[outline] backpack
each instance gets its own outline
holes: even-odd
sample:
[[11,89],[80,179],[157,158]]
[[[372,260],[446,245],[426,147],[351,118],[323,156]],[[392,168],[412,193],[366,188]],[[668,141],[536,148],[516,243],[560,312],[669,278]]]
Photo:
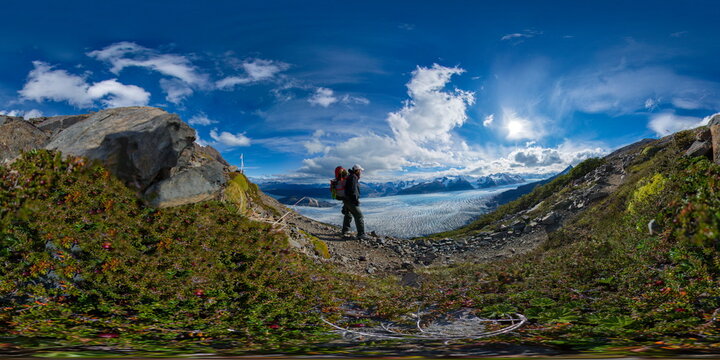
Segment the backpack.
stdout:
[[348,173],[342,166],[335,167],[335,178],[330,181],[330,189],[332,198],[338,200],[343,200],[345,196],[345,185]]

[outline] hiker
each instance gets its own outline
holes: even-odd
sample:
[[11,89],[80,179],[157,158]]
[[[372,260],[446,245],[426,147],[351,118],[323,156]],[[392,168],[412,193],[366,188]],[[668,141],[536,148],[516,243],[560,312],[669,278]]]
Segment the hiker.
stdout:
[[359,200],[359,179],[364,169],[356,163],[350,170],[345,182],[342,214],[344,215],[342,231],[343,237],[349,237],[350,221],[354,218],[357,231],[357,240],[369,238],[365,233],[363,215],[359,208],[360,203]]

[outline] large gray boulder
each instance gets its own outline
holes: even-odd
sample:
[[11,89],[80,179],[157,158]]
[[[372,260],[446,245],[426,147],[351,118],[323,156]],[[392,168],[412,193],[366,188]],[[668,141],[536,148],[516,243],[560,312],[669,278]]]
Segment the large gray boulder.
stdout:
[[540,219],[540,223],[546,225],[553,225],[557,223],[559,219],[559,218],[556,212],[552,211],[550,211],[550,212]]
[[23,151],[28,151],[34,149],[41,148],[50,140],[48,135],[20,117],[0,116],[0,164],[11,161],[17,157]]
[[214,198],[222,187],[228,180],[225,174],[223,165],[218,162],[210,162],[201,166],[184,168],[180,170],[172,176],[151,185],[145,193],[148,200],[151,205],[157,207],[169,207],[198,202]]
[[692,157],[709,155],[712,149],[712,145],[710,141],[695,141],[687,151],[686,150],[685,156]]
[[201,146],[195,143],[195,131],[174,114],[170,114],[158,108],[146,107],[125,107],[105,110],[90,114],[34,118],[28,121],[18,117],[0,116],[0,163],[12,161],[23,151],[42,148],[59,151],[67,155],[82,156],[101,161],[116,176],[138,190],[152,206],[161,207],[176,206],[210,199],[218,195],[228,180],[227,172],[230,166],[214,148]]
[[66,154],[71,154],[101,160],[116,176],[141,190],[145,189],[152,183],[170,176],[171,169],[179,166],[178,161],[182,152],[191,146],[195,139],[194,130],[180,120],[178,116],[156,108],[142,107],[129,107],[100,111],[60,132],[46,145],[47,149],[61,151]]
[[36,124],[55,134],[44,148],[99,160],[116,176],[142,193],[152,205],[159,207],[175,206],[205,200],[216,196],[227,181],[225,170],[227,164],[216,150],[195,144],[195,131],[174,114],[170,114],[160,109],[148,107],[125,107],[105,110],[86,116],[48,118]]

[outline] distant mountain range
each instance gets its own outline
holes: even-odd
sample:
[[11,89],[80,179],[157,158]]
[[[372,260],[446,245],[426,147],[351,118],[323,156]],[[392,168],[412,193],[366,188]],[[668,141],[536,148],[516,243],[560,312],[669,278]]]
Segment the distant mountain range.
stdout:
[[[488,188],[525,182],[524,177],[514,174],[498,173],[485,176],[447,176],[430,180],[405,180],[393,182],[360,182],[360,190],[363,197],[377,197],[397,195],[422,194]],[[289,197],[300,197],[305,196],[313,198],[330,198],[329,184],[297,184],[281,182],[260,182],[259,186],[265,192],[276,196]]]
[[572,170],[573,166],[569,166],[561,172],[551,177],[546,179],[525,184],[521,185],[516,188],[505,191],[493,197],[493,202],[498,206],[512,201],[522,196],[531,192],[537,187],[548,183],[560,176],[565,174]]
[[467,190],[471,190],[476,188],[466,179],[462,177],[452,178],[445,177],[437,179],[430,182],[421,183],[405,189],[400,190],[397,195],[421,194],[443,192]]

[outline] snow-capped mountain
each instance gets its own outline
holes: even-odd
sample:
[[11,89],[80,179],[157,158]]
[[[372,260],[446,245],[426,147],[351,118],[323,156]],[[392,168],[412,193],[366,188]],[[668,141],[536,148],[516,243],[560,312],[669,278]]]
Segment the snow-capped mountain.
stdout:
[[476,182],[477,188],[486,188],[498,186],[502,185],[506,185],[525,182],[524,178],[518,175],[514,174],[501,173],[497,173],[486,176],[479,177]]
[[408,188],[413,187],[419,183],[415,180],[401,181],[393,182],[373,183],[369,183],[361,182],[361,195],[369,197],[376,197],[396,195],[401,191]]
[[[429,180],[405,180],[386,182],[360,182],[360,191],[363,197],[377,197],[397,195],[416,194],[479,189],[525,182],[524,177],[514,174],[498,173],[485,176],[446,176]],[[330,198],[329,183],[305,184],[295,184],[274,181],[274,182],[259,182],[260,188],[267,193],[278,196],[307,196],[315,198]]]
[[441,177],[430,182],[426,182],[415,185],[405,189],[400,190],[397,194],[399,195],[416,194],[420,194],[452,191],[467,190],[471,190],[475,188],[472,184],[463,177]]

